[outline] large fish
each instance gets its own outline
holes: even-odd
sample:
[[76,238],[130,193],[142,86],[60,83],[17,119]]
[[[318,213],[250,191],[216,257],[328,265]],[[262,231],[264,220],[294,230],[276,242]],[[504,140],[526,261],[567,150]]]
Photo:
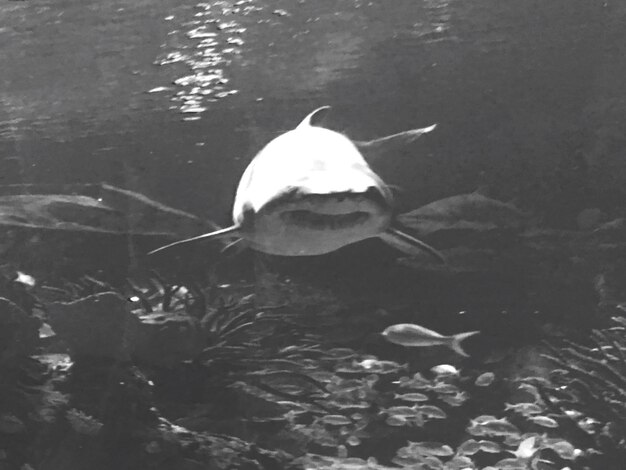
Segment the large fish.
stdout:
[[[319,120],[330,107],[321,107],[309,114],[296,128],[281,135],[269,142],[255,157],[243,173],[235,195],[232,226],[167,245],[151,252],[152,254],[193,242],[222,238],[240,240],[252,249],[268,254],[286,256],[304,256],[325,254],[361,240],[377,237],[410,256],[426,252],[439,261],[444,259],[434,248],[394,227],[393,198],[390,188],[373,172],[355,143],[340,133],[318,126]],[[417,129],[362,144],[365,151],[375,152],[384,145],[413,140],[434,128]]]
[[408,347],[446,346],[463,356],[468,357],[468,355],[461,346],[461,341],[480,332],[476,331],[464,332],[449,336],[445,336],[435,331],[419,325],[403,323],[390,326],[381,333],[387,340],[393,343]]

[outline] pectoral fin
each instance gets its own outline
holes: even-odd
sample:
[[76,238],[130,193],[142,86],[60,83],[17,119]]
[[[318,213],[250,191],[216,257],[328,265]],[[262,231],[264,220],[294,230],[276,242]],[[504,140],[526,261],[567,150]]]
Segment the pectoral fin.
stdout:
[[436,128],[437,124],[432,125],[424,128],[408,130],[395,134],[369,141],[354,141],[355,144],[361,152],[368,163],[376,162],[385,156],[387,153],[412,143],[424,134],[430,132]]
[[151,255],[182,246],[198,242],[202,242],[214,239],[220,239],[236,237],[240,236],[239,232],[240,228],[237,224],[233,226],[187,239],[174,242],[149,252],[148,255]]
[[378,236],[386,243],[398,250],[411,256],[420,256],[425,252],[432,256],[438,262],[445,263],[445,258],[439,251],[422,241],[394,228],[390,228]]

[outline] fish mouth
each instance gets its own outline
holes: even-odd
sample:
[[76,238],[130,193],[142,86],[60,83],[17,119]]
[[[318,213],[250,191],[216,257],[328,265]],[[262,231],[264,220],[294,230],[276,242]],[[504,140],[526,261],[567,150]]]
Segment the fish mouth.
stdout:
[[357,211],[340,214],[335,214],[323,213],[302,209],[283,211],[280,215],[281,220],[287,224],[299,226],[304,228],[321,230],[332,229],[342,229],[364,224],[370,218],[371,214],[365,211]]

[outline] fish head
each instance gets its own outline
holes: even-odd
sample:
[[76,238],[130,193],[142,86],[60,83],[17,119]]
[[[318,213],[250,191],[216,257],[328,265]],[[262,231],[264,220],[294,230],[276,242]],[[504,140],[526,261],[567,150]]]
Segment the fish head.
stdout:
[[339,133],[304,123],[295,129],[279,136],[266,145],[245,170],[238,187],[233,208],[233,218],[252,248],[270,254],[292,256],[315,255],[331,252],[351,243],[375,236],[387,229],[391,221],[393,202],[392,192],[370,168],[357,148],[348,138]]

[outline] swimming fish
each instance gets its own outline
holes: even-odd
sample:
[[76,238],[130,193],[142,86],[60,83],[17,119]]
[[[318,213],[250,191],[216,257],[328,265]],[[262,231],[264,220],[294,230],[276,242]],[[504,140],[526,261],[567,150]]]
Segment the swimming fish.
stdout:
[[[170,244],[150,252],[152,254],[190,243],[215,239],[237,239],[231,244],[239,244],[240,240],[254,250],[273,255],[290,256],[308,256],[325,254],[361,240],[377,237],[406,254],[415,255],[426,252],[438,261],[443,263],[443,256],[431,246],[397,229],[393,215],[393,198],[391,190],[370,167],[355,143],[340,133],[318,126],[321,117],[330,108],[326,105],[311,112],[296,128],[273,139],[259,152],[245,170],[237,188],[233,206],[233,226]],[[414,139],[432,130],[432,126],[389,136],[390,142]],[[370,143],[364,150],[376,150],[377,145]],[[384,138],[378,140],[380,145],[386,143]]]
[[478,386],[485,387],[491,385],[495,379],[495,374],[491,372],[485,372],[477,377],[475,381],[475,385]]
[[416,392],[412,392],[414,393],[398,394],[394,394],[394,398],[397,399],[410,402],[421,402],[428,401],[429,397],[426,395],[422,393]]
[[433,367],[429,370],[435,374],[442,377],[458,376],[460,372],[457,368],[452,365],[448,364],[441,364]]
[[461,347],[461,341],[469,337],[479,333],[479,331],[475,331],[460,333],[455,335],[447,336],[442,335],[434,331],[415,324],[396,324],[385,329],[382,334],[390,342],[404,346],[411,347],[421,347],[443,345],[452,349],[459,354],[466,357],[470,356]]

